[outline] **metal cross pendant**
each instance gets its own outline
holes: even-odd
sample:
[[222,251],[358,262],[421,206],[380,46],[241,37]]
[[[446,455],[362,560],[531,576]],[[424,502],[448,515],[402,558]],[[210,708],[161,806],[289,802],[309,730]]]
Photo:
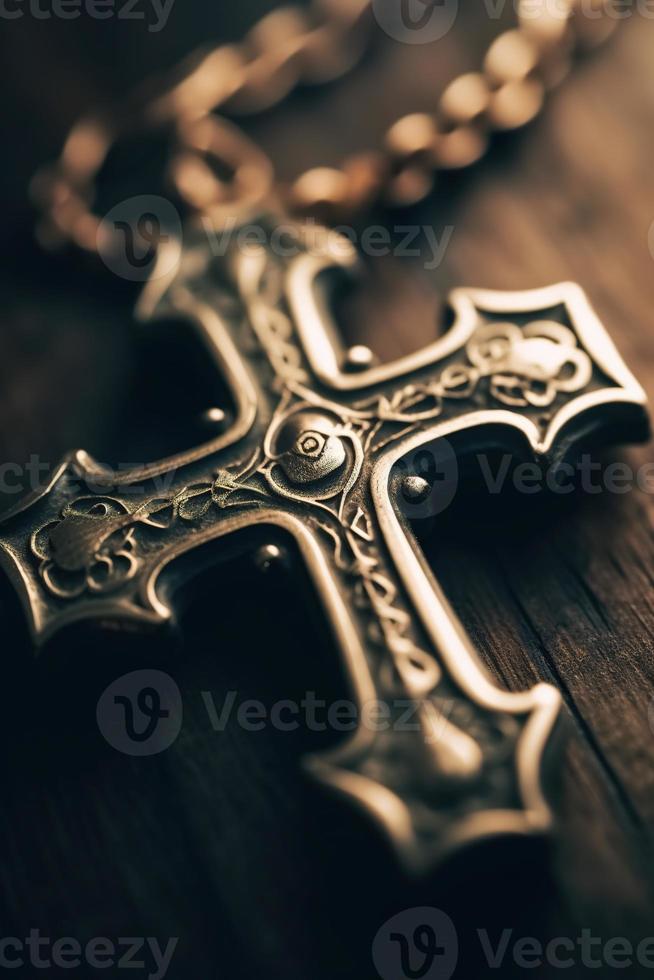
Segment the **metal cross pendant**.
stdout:
[[[82,451],[70,454],[47,487],[16,506],[0,527],[1,558],[22,596],[36,642],[44,640],[64,625],[85,617],[159,624],[173,617],[176,559],[212,541],[219,556],[223,537],[246,527],[276,528],[292,536],[307,567],[344,662],[360,721],[356,734],[334,751],[306,760],[313,775],[365,809],[385,831],[405,869],[420,873],[466,842],[496,835],[543,833],[552,823],[542,783],[542,759],[561,706],[558,691],[544,683],[517,694],[500,689],[486,672],[418,550],[406,517],[416,508],[429,511],[433,486],[411,467],[418,451],[436,443],[454,454],[503,446],[531,460],[562,461],[578,441],[600,432],[643,437],[646,399],[578,287],[569,283],[519,294],[460,289],[452,293],[453,326],[433,344],[393,363],[377,365],[342,349],[324,297],[324,275],[335,269],[350,274],[356,261],[353,253],[319,254],[307,247],[298,226],[293,257],[281,258],[268,249],[231,250],[218,267],[204,240],[191,241],[171,268],[166,244],[138,308],[145,320],[183,314],[198,332],[234,398],[232,422],[210,442],[137,470],[110,473]],[[414,725],[400,726],[408,700],[415,705]]]

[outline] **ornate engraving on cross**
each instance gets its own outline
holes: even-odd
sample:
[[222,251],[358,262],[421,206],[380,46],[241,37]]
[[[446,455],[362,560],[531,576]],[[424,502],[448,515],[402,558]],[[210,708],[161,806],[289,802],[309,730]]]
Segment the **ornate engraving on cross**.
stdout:
[[[355,735],[332,752],[306,760],[313,774],[366,809],[384,829],[407,870],[421,872],[464,842],[492,835],[541,833],[552,823],[541,780],[542,757],[559,712],[560,694],[546,683],[517,694],[500,689],[481,665],[468,639],[420,555],[399,502],[431,493],[422,478],[406,473],[406,456],[438,439],[452,439],[455,449],[504,443],[529,458],[563,459],[576,441],[603,427],[643,437],[646,399],[577,286],[565,284],[519,294],[460,289],[451,294],[451,330],[427,348],[395,362],[378,366],[364,356],[347,359],[327,309],[322,282],[329,270],[354,268],[354,255],[339,241],[338,253],[308,250],[298,227],[293,257],[283,258],[266,249],[231,250],[218,264],[201,238],[186,243],[180,264],[166,276],[153,275],[138,309],[146,321],[182,313],[197,330],[230,387],[235,408],[232,425],[207,444],[129,472],[110,472],[80,451],[64,460],[47,488],[21,502],[2,522],[0,556],[22,595],[35,640],[42,641],[66,623],[88,617],[156,624],[171,618],[174,599],[161,585],[177,557],[244,527],[280,528],[292,535],[312,577],[344,662],[361,722]],[[415,706],[411,724],[406,724],[407,702]],[[164,493],[156,480],[169,476]]]

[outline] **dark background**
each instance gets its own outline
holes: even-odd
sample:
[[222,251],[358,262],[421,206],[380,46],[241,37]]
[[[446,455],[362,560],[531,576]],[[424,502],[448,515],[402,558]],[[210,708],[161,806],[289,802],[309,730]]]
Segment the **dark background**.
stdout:
[[[257,579],[247,557],[193,591],[178,633],[148,640],[74,632],[46,651],[36,668],[11,592],[3,588],[0,831],[0,924],[3,935],[24,937],[32,927],[51,937],[180,936],[169,977],[194,978],[272,976],[295,980],[372,977],[371,940],[387,916],[408,907],[434,903],[450,912],[464,938],[469,927],[516,928],[516,934],[627,936],[635,941],[653,932],[654,733],[648,715],[654,696],[652,653],[654,549],[651,496],[633,492],[513,501],[468,497],[424,537],[426,553],[485,660],[503,683],[517,690],[544,678],[561,688],[571,734],[560,774],[559,826],[552,853],[481,854],[418,888],[398,881],[383,843],[351,811],[306,785],[297,765],[302,754],[329,741],[326,735],[212,731],[199,694],[210,689],[218,703],[229,689],[270,703],[311,690],[328,699],[342,694],[337,660],[324,644],[304,578],[293,571]],[[144,22],[21,19],[0,22],[6,124],[0,157],[2,336],[0,363],[0,457],[23,463],[33,452],[52,464],[70,447],[82,446],[104,461],[136,462],[178,447],[194,425],[201,394],[194,378],[172,383],[176,359],[164,343],[154,349],[130,321],[135,289],[75,253],[47,256],[35,245],[26,185],[37,166],[55,156],[69,126],[83,109],[124,95],[136,80],[173,64],[199,43],[240,37],[267,5],[251,1],[236,8],[177,0],[165,30],[153,35]],[[605,49],[583,60],[529,131],[500,141],[488,158],[466,175],[446,183],[410,220],[455,228],[445,263],[435,274],[393,259],[372,264],[368,282],[350,305],[346,329],[388,359],[433,339],[442,295],[454,284],[521,290],[571,278],[583,284],[626,359],[646,388],[654,387],[654,263],[647,240],[654,213],[654,25],[634,15]],[[401,113],[429,107],[454,74],[478,66],[486,40],[500,28],[470,4],[454,32],[434,47],[406,47],[381,39],[356,75],[321,91],[300,93],[284,108],[248,125],[270,150],[283,176],[375,144],[385,125]],[[98,692],[122,671],[163,663],[183,690],[185,719],[181,738],[163,755],[141,761],[119,756],[102,741],[93,721]],[[650,457],[647,446],[620,455],[635,467]],[[468,950],[457,977],[477,975]]]

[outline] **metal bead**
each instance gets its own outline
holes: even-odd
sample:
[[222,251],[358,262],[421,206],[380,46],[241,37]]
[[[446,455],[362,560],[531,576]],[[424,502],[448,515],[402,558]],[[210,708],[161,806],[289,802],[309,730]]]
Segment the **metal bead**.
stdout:
[[226,419],[226,413],[221,409],[217,407],[212,407],[203,412],[201,416],[202,421],[213,426],[225,424]]
[[569,31],[569,23],[570,9],[564,4],[542,3],[539,8],[529,7],[521,5],[518,15],[521,32],[537,44],[541,52],[546,51],[550,52],[563,43]]
[[247,113],[263,111],[280,101],[295,87],[301,75],[297,57],[300,39],[306,28],[302,16],[291,8],[282,8],[270,13],[251,29],[244,43],[245,49],[257,51],[257,55],[246,65],[239,89],[227,100],[230,108]]
[[487,122],[486,115],[491,99],[491,92],[486,78],[480,73],[469,73],[459,77],[446,88],[439,105],[438,118],[440,133],[435,149],[435,155],[438,166],[444,169],[459,169],[472,165],[483,156],[488,146]]
[[478,161],[485,153],[489,143],[488,133],[478,125],[471,124],[459,127],[448,133],[442,135],[437,147],[436,153],[438,165],[443,169],[458,169],[470,166]]
[[410,206],[424,199],[432,190],[434,183],[433,168],[435,164],[434,151],[438,136],[435,120],[426,113],[416,113],[401,118],[388,131],[386,137],[386,145],[393,159],[391,170],[384,193],[384,201],[392,206]]
[[347,205],[351,213],[356,213],[371,204],[380,192],[388,165],[381,153],[369,152],[352,155],[343,162],[343,170],[347,177],[348,182]]
[[545,96],[544,84],[536,79],[528,79],[523,81],[510,82],[504,85],[493,95],[489,111],[489,118],[494,128],[501,130],[508,130],[520,128],[530,122],[539,112],[542,107]]
[[258,548],[254,556],[254,561],[257,568],[262,572],[268,572],[274,567],[278,567],[285,563],[287,556],[285,550],[274,544],[267,544]]
[[415,156],[430,155],[437,137],[437,131],[434,119],[426,113],[415,113],[403,117],[390,127],[386,136],[386,144],[391,153],[401,159],[408,159]]
[[307,171],[296,180],[291,189],[292,207],[302,213],[317,213],[319,217],[328,220],[331,214],[338,213],[345,207],[348,195],[349,183],[346,175],[340,170],[335,168],[319,167]]
[[407,164],[389,180],[384,196],[386,203],[392,206],[401,207],[411,206],[418,203],[430,194],[434,186],[435,180],[434,173],[417,163]]
[[524,80],[537,69],[539,62],[539,52],[536,44],[520,30],[513,30],[500,35],[490,47],[484,61],[484,70],[490,81],[497,85]]
[[309,20],[301,7],[285,6],[276,9],[261,18],[259,22],[253,26],[248,35],[248,39],[257,51],[261,52],[292,47],[310,30]]
[[481,73],[469,73],[459,77],[447,86],[440,100],[438,113],[439,121],[446,127],[455,128],[472,122],[482,117],[488,106],[490,98],[490,90],[486,78]]
[[371,349],[365,345],[358,344],[350,347],[346,354],[345,369],[352,371],[362,371],[368,369],[373,366],[376,360],[375,356]]
[[405,477],[402,482],[402,488],[405,496],[408,500],[415,501],[422,499],[429,491],[429,483],[424,478],[410,475]]

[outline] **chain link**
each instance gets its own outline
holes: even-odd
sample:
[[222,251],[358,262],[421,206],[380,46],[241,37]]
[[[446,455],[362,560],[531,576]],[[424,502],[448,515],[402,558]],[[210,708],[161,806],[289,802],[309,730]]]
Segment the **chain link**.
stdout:
[[[43,214],[38,237],[49,247],[69,240],[87,251],[97,251],[106,229],[94,211],[96,177],[116,140],[147,131],[166,132],[171,147],[166,176],[178,198],[192,212],[206,214],[218,226],[227,215],[250,213],[274,193],[274,169],[264,152],[223,116],[263,112],[285,99],[297,86],[327,83],[347,73],[357,64],[365,51],[373,22],[371,0],[315,0],[309,9],[286,5],[260,19],[240,44],[228,44],[191,56],[177,70],[168,86],[144,86],[120,112],[84,117],[71,130],[57,163],[37,173],[32,185],[33,197]],[[618,23],[607,14],[614,0],[520,0],[517,26],[496,38],[487,52],[480,72],[463,74],[448,85],[432,113],[409,113],[389,127],[379,151],[350,156],[339,168],[315,167],[276,192],[292,215],[313,215],[328,223],[357,215],[378,202],[391,207],[417,203],[431,192],[438,172],[469,167],[485,154],[493,132],[521,128],[540,112],[547,92],[569,73],[576,50],[603,42]],[[590,2],[597,16],[583,15]]]
[[519,5],[518,26],[496,37],[485,56],[481,71],[460,75],[447,86],[432,113],[412,113],[397,120],[386,132],[381,153],[352,156],[339,168],[314,168],[299,177],[288,192],[289,210],[306,214],[319,213],[324,221],[340,220],[379,202],[391,207],[415,204],[432,192],[438,171],[464,169],[484,156],[494,132],[522,128],[541,112],[547,92],[561,82],[570,71],[576,51],[605,41],[616,26],[616,20],[609,17],[607,0],[591,0],[599,16],[587,19],[581,9],[588,6],[588,0],[566,0],[562,2],[524,0]]

